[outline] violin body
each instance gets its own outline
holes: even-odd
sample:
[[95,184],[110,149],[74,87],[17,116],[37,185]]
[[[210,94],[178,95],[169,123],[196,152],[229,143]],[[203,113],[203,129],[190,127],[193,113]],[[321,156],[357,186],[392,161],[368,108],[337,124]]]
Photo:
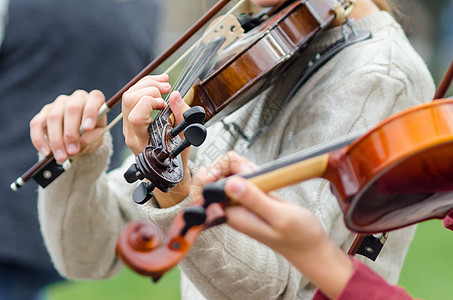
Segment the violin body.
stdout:
[[440,200],[441,204],[429,197],[434,193],[453,190],[453,100],[437,100],[404,111],[389,118],[378,125],[371,131],[354,142],[349,146],[330,153],[327,170],[323,176],[332,183],[332,189],[343,211],[347,227],[355,232],[376,233],[395,229],[428,219],[444,217],[453,206],[453,196],[451,201]]
[[[258,27],[248,32],[244,38],[229,47],[221,54],[213,68],[204,79],[197,81],[194,85],[190,105],[200,105],[206,110],[206,123],[209,119],[213,122],[236,110],[273,83],[279,76],[292,62],[308,44],[308,42],[314,35],[333,21],[335,16],[332,6],[326,0],[324,7],[317,2],[319,7],[314,8],[313,4],[303,1],[295,1],[294,3],[272,16]],[[322,20],[315,19],[314,15],[322,16]],[[316,10],[316,14],[311,11]]]

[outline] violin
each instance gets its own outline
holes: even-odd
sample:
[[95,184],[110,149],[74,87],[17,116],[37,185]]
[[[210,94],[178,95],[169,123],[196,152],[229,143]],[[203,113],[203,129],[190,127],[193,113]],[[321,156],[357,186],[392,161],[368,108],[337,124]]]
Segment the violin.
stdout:
[[[339,6],[323,0],[310,1],[288,1],[284,7],[247,33],[217,56],[211,67],[201,68],[203,73],[190,70],[186,76],[187,80],[176,89],[184,96],[183,100],[193,108],[184,114],[184,121],[175,128],[171,123],[171,111],[169,107],[161,111],[154,120],[149,129],[150,139],[147,147],[136,157],[136,161],[125,173],[126,180],[131,183],[145,179],[133,193],[133,200],[139,204],[143,204],[153,197],[153,190],[157,188],[166,193],[184,178],[184,171],[182,161],[179,155],[187,146],[200,146],[206,136],[206,130],[200,124],[207,125],[220,119],[242,106],[272,84],[303,50],[316,33],[328,27],[337,17]],[[223,43],[222,39],[212,39],[206,46],[202,60],[206,62],[211,61],[210,57]],[[239,23],[224,25],[224,27],[236,28]],[[184,130],[185,139],[181,141],[178,134]]]
[[[453,190],[453,99],[441,99],[407,109],[384,120],[371,130],[362,135],[354,135],[321,148],[311,149],[278,160],[267,166],[262,166],[258,172],[239,175],[253,182],[263,191],[268,192],[314,178],[323,178],[329,181],[343,213],[346,226],[352,231],[362,233],[379,233],[396,229],[433,218],[443,218],[453,207],[453,198],[433,194]],[[117,254],[127,265],[140,274],[151,277],[156,281],[182,259],[203,230],[226,222],[225,207],[233,204],[225,195],[223,188],[225,180],[221,180],[203,187],[203,202],[190,207],[176,217],[165,238],[156,225],[146,222],[133,222],[127,225],[118,237],[117,246]]]

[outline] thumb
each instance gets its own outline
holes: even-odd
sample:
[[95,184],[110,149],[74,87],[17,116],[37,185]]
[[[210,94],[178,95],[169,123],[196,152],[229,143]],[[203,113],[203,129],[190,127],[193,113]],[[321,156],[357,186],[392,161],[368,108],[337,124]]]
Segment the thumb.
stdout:
[[179,92],[175,91],[170,96],[169,101],[170,107],[175,117],[175,125],[180,123],[183,119],[183,113],[189,109],[191,108],[183,101],[183,100]]

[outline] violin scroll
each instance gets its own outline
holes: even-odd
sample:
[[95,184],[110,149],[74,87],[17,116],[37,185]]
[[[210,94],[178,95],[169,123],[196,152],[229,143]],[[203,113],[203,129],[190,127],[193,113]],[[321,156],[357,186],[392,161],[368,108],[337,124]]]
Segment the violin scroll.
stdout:
[[164,237],[159,227],[155,224],[143,221],[131,222],[123,229],[118,238],[117,245],[117,253],[121,260],[133,270],[142,275],[151,277],[156,281],[183,259],[201,232],[210,227],[222,224],[226,222],[226,218],[223,204],[212,202],[199,205],[194,205],[177,215],[174,221]]

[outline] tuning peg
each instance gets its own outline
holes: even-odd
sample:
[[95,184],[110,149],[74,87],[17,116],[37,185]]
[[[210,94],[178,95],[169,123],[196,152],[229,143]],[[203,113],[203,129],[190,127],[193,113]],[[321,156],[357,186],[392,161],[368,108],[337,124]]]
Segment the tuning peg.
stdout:
[[200,106],[196,106],[191,108],[183,113],[183,118],[184,118],[170,133],[171,136],[174,137],[184,130],[187,127],[192,124],[200,123],[200,124],[204,121],[206,114],[204,109]]
[[141,204],[145,204],[147,201],[153,197],[153,191],[155,187],[153,183],[149,182],[142,182],[135,190],[133,193],[132,197],[134,202],[141,205]]
[[137,164],[135,163],[133,163],[123,175],[125,179],[128,183],[134,183],[135,181],[144,179],[144,177],[142,173],[139,169]]
[[206,213],[205,208],[197,206],[193,206],[195,207],[190,207],[186,209],[183,215],[183,217],[185,221],[185,225],[181,231],[181,235],[183,235],[184,236],[191,227],[203,224],[206,220]]
[[227,198],[224,188],[226,183],[222,180],[214,183],[209,183],[204,186],[202,194],[203,194],[204,202],[203,207],[206,208],[211,204],[214,203],[219,203],[225,201]]
[[184,136],[185,136],[184,140],[178,145],[176,147],[170,154],[170,157],[174,157],[173,158],[177,156],[184,150],[188,147],[192,145],[197,147],[199,146],[205,141],[207,133],[206,129],[203,125],[199,124],[192,124],[188,126],[184,132]]

